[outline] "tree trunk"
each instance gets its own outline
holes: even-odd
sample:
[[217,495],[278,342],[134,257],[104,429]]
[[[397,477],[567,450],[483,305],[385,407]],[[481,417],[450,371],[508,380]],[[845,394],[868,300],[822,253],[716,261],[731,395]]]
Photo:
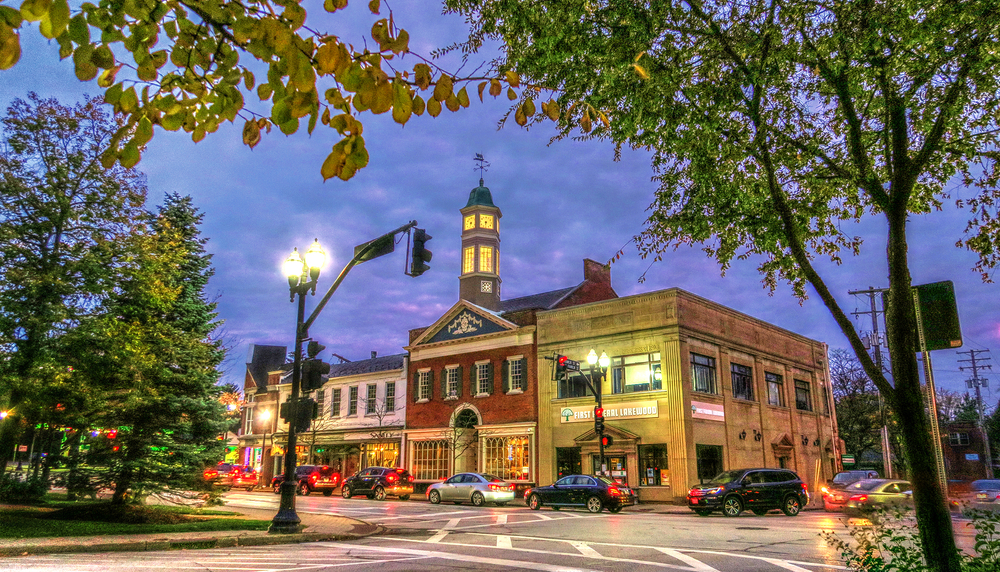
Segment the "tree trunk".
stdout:
[[67,467],[68,471],[66,480],[67,496],[67,501],[76,501],[78,494],[85,494],[86,490],[82,486],[82,478],[79,471],[80,457],[80,445],[83,429],[77,428],[68,440],[67,463]]

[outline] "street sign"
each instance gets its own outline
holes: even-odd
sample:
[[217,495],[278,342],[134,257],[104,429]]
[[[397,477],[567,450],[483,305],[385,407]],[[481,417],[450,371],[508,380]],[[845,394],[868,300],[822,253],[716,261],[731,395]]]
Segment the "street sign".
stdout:
[[565,369],[569,371],[575,371],[580,372],[580,362],[566,358],[563,362]]
[[842,456],[842,463],[845,465],[854,465],[855,463],[855,456],[853,455],[849,455],[845,454],[843,455]]

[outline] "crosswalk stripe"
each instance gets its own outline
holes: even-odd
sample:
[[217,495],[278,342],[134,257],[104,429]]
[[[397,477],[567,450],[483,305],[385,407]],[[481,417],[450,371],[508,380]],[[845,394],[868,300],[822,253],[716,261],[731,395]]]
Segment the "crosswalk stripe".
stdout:
[[601,557],[602,555],[585,542],[571,542],[570,544],[579,551],[582,555],[594,557]]
[[657,550],[663,553],[687,564],[694,570],[705,572],[711,572],[715,570],[714,568],[692,557],[686,555],[676,550],[662,547],[653,547]]
[[504,536],[498,535],[496,538],[496,548],[508,549],[512,548],[512,542],[510,536]]
[[507,522],[508,515],[504,514],[500,514],[502,515],[497,515],[495,524],[499,525],[503,525],[508,523]]
[[426,542],[429,543],[438,543],[446,537],[450,532],[446,530],[441,530],[429,538]]

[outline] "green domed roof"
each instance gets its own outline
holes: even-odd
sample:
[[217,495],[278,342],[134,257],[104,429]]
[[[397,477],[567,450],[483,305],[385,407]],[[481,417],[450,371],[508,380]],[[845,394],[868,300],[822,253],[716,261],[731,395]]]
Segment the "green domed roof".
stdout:
[[486,206],[495,207],[492,198],[490,190],[487,187],[483,186],[483,179],[480,179],[480,186],[471,190],[468,203],[467,203],[466,207],[475,206]]

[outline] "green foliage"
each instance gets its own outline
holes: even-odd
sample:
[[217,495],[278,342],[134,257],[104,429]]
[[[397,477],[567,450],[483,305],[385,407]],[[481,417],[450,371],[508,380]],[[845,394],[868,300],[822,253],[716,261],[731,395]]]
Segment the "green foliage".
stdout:
[[0,502],[16,504],[31,504],[40,502],[44,496],[48,489],[48,483],[41,479],[30,478],[21,480],[12,475],[4,474],[0,476]]
[[[866,520],[857,521],[852,525],[845,520],[845,525],[853,542],[840,538],[835,531],[825,531],[820,534],[828,545],[839,551],[840,557],[849,570],[857,572],[914,572],[928,569],[925,555],[910,511],[880,509],[871,513]],[[961,571],[966,572],[991,572],[1000,568],[1000,512],[970,511],[971,522],[965,525],[975,530],[974,554],[964,554],[961,561]]]

